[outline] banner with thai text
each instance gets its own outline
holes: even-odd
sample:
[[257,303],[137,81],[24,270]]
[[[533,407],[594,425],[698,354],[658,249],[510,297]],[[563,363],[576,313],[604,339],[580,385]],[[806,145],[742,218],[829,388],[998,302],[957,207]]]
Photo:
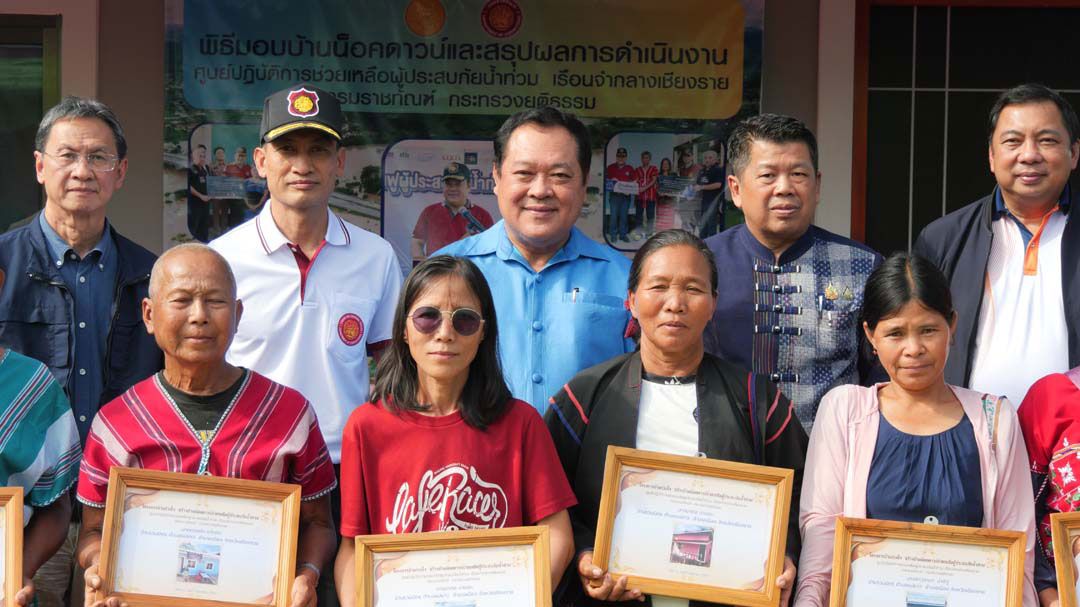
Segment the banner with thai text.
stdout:
[[[723,177],[725,138],[734,120],[759,111],[763,0],[685,0],[677,4],[648,0],[373,0],[361,3],[301,3],[278,0],[166,0],[166,85],[164,179],[165,247],[192,239],[209,240],[254,216],[268,199],[265,183],[251,163],[264,98],[272,92],[306,81],[337,96],[348,118],[345,173],[331,198],[331,207],[345,219],[385,236],[398,252],[403,271],[446,239],[466,237],[500,218],[491,187],[493,133],[509,114],[547,104],[575,113],[588,124],[593,140],[593,162],[588,178],[588,199],[578,226],[591,237],[632,252],[649,232],[674,226],[711,231],[723,226],[723,199],[694,187]],[[452,192],[456,179],[443,179],[451,163],[462,164],[468,177],[463,193]],[[456,218],[462,208],[478,210],[466,222]]]

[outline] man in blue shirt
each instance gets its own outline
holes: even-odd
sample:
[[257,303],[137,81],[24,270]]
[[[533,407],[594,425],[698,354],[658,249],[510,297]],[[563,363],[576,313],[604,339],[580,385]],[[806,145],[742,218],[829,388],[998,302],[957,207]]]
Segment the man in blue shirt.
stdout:
[[549,107],[518,113],[506,120],[495,136],[493,178],[502,220],[484,232],[441,249],[438,253],[465,257],[478,264],[493,292],[499,327],[499,349],[505,376],[514,396],[530,403],[543,414],[551,397],[577,372],[634,348],[633,342],[623,336],[630,317],[624,305],[630,261],[605,245],[593,241],[574,226],[583,208],[592,150],[587,128],[574,116]]
[[[118,234],[106,221],[106,205],[124,181],[127,167],[125,136],[116,117],[108,107],[96,100],[68,97],[46,113],[37,130],[34,155],[36,175],[46,194],[45,207],[37,219],[0,237],[0,267],[9,276],[0,293],[0,344],[45,363],[69,396],[81,438],[84,442],[98,407],[162,367],[162,354],[141,323],[141,301],[146,295],[154,254]],[[37,571],[37,600],[41,606],[67,605],[63,595],[69,584],[77,525],[72,524],[68,540],[56,555]]]

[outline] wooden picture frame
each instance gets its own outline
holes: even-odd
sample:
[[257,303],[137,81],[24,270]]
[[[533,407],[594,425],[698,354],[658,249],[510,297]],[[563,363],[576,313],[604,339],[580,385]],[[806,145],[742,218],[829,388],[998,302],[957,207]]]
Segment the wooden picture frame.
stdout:
[[[393,568],[384,574],[376,571],[378,557],[409,553],[435,551],[464,551],[487,548],[523,547],[532,557],[535,600],[532,604],[536,607],[551,607],[550,552],[549,528],[544,526],[476,530],[356,536],[355,541],[355,579],[356,607],[374,607],[377,603],[376,597],[378,576],[392,574]],[[462,604],[449,599],[445,604],[432,599],[424,605]],[[524,603],[506,603],[524,606]]]
[[[775,606],[779,603],[781,590],[773,583],[783,571],[794,471],[786,469],[695,457],[680,456],[613,446],[608,446],[604,478],[592,561],[615,577],[627,575],[629,588],[639,589],[645,593],[751,607]],[[632,483],[622,488],[625,469],[681,473],[707,479],[721,479],[764,486],[773,495],[771,514],[758,512],[771,518],[763,575],[753,586],[729,587],[698,583],[684,579],[665,579],[623,570],[611,558],[617,547],[612,544],[624,490],[632,488]],[[678,544],[679,526],[672,528],[668,560],[672,563],[687,564]],[[706,528],[709,547],[701,547],[701,563],[688,563],[711,568],[713,528]],[[728,562],[738,560],[738,555],[724,554],[718,558],[728,558]],[[726,551],[730,551],[732,543],[720,543]]]
[[2,570],[4,575],[1,585],[3,592],[0,602],[4,607],[15,607],[15,596],[22,587],[23,535],[24,516],[23,512],[24,502],[24,491],[21,486],[0,487],[0,508],[4,509],[0,517],[3,527],[0,531],[0,543],[2,543],[3,557]]
[[1080,549],[1080,512],[1069,512],[1067,513],[1054,513],[1050,515],[1052,540],[1059,598],[1061,607],[1080,607],[1080,602],[1076,590],[1078,578],[1077,568],[1074,564],[1077,550]]
[[[98,572],[104,582],[97,598],[116,596],[131,607],[231,607],[261,605],[288,607],[290,600],[290,588],[296,574],[295,565],[302,489],[297,485],[113,466],[110,471]],[[180,516],[197,517],[205,529],[214,528],[214,515],[224,520],[250,519],[269,524],[278,529],[278,538],[266,538],[267,549],[258,554],[272,554],[276,546],[277,563],[270,582],[271,592],[250,601],[214,599],[212,591],[203,589],[200,597],[181,596],[117,589],[119,562],[122,551],[122,534],[134,529],[124,529],[125,515],[139,507],[149,508],[151,503],[166,516],[182,510]],[[150,502],[155,497],[209,501],[218,499],[235,508],[239,500],[251,501],[251,507],[263,508],[255,514],[218,509],[216,515],[211,504],[203,511]],[[197,563],[202,570],[195,581],[207,588],[218,584],[219,572],[229,567],[218,545],[217,561],[212,554]],[[181,553],[197,546],[206,546],[204,535],[197,535],[189,542],[177,540],[180,570],[184,573],[185,562],[195,568],[196,559]],[[140,554],[140,561],[158,554]],[[175,573],[172,578],[180,584],[180,573]],[[273,512],[267,523],[267,512]],[[126,500],[130,492],[133,501]]]
[[871,538],[878,540],[893,539],[940,544],[1004,548],[1008,550],[1006,587],[1002,607],[1022,604],[1024,577],[1026,536],[1024,532],[982,528],[837,517],[836,525],[830,599],[830,607],[846,607],[847,595],[852,581],[851,566],[853,560],[852,553],[859,549],[856,538]]

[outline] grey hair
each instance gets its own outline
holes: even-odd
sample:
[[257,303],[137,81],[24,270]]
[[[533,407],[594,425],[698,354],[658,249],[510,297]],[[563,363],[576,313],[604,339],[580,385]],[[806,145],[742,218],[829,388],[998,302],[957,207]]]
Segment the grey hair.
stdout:
[[71,96],[66,96],[59,103],[48,110],[40,122],[35,138],[35,149],[39,152],[43,152],[52,128],[57,121],[84,118],[95,118],[103,121],[113,133],[117,150],[117,155],[121,160],[127,156],[127,144],[120,122],[111,108],[100,101],[90,98]]
[[235,276],[226,258],[210,247],[200,242],[187,242],[173,247],[165,251],[155,262],[152,269],[149,283],[148,296],[153,299],[165,265],[168,259],[176,255],[186,252],[200,253],[207,254],[214,258],[224,269],[228,282],[228,289],[235,300],[237,287]]

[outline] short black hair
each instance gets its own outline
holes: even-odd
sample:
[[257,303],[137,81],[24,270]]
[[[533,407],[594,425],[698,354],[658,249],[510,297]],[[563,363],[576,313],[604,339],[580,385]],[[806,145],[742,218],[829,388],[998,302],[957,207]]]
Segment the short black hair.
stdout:
[[542,127],[560,127],[565,129],[571,134],[577,146],[577,159],[582,172],[581,176],[583,183],[587,181],[591,163],[592,152],[591,141],[588,129],[575,115],[550,106],[518,112],[510,117],[499,127],[494,139],[494,163],[497,168],[501,167],[507,145],[510,137],[517,128],[530,124]]
[[466,258],[438,255],[421,262],[410,273],[403,284],[394,315],[390,344],[378,365],[371,399],[373,403],[381,399],[384,407],[393,412],[405,410],[426,410],[427,406],[417,399],[419,384],[417,368],[405,337],[409,311],[419,296],[430,283],[442,277],[457,276],[463,279],[480,302],[480,314],[484,320],[482,341],[469,368],[468,377],[461,395],[460,410],[464,421],[471,426],[483,429],[498,419],[510,405],[511,393],[505,382],[497,351],[498,335],[496,312],[491,292],[485,278],[475,264]]
[[896,314],[903,306],[915,300],[923,306],[940,314],[951,324],[955,314],[948,280],[939,268],[927,259],[916,254],[898,252],[889,256],[868,278],[865,288],[860,320],[873,332],[879,322]]
[[118,158],[123,159],[127,156],[127,143],[122,127],[117,117],[111,108],[105,104],[95,99],[75,96],[66,96],[58,103],[47,111],[41,120],[35,136],[35,149],[39,152],[43,152],[52,128],[57,121],[84,118],[93,118],[101,120],[108,126],[114,137]]
[[205,150],[206,148],[207,150],[207,146],[203,144],[197,144],[196,147],[197,149],[200,148]]
[[760,114],[746,119],[737,124],[728,139],[728,163],[733,175],[739,175],[749,163],[752,145],[756,140],[777,144],[800,142],[805,144],[809,150],[814,171],[818,173],[818,149],[815,135],[802,121],[790,116],[778,114]]
[[688,246],[695,249],[703,256],[710,270],[710,282],[712,293],[716,295],[718,287],[718,272],[714,254],[700,237],[682,229],[669,229],[657,233],[647,239],[637,251],[632,261],[629,273],[627,288],[629,292],[636,290],[644,264],[651,255],[665,248],[676,246]]
[[1001,113],[1007,106],[1046,102],[1052,102],[1057,106],[1065,126],[1068,131],[1070,144],[1080,140],[1080,120],[1071,104],[1061,95],[1043,84],[1035,83],[1026,83],[1014,87],[1002,93],[996,100],[989,113],[988,138],[988,143],[992,143],[993,135]]

